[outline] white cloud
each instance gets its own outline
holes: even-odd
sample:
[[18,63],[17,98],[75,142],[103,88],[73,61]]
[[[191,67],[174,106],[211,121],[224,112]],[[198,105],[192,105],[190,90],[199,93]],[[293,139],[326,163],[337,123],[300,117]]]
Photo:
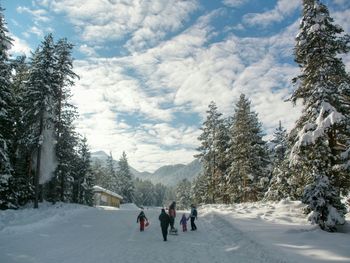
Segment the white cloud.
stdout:
[[29,45],[26,41],[21,39],[16,36],[11,34],[10,36],[13,40],[13,45],[10,50],[10,53],[17,55],[23,55],[23,54],[27,56],[27,57],[30,55],[31,49]]
[[[234,114],[234,104],[241,93],[245,93],[252,101],[252,107],[258,113],[266,131],[271,134],[280,119],[285,127],[292,128],[301,108],[293,108],[292,104],[284,101],[291,92],[291,80],[298,72],[298,67],[280,63],[278,59],[291,56],[298,23],[294,23],[282,33],[269,38],[240,38],[232,36],[222,41],[207,46],[213,32],[209,21],[219,13],[214,12],[200,18],[194,25],[175,37],[147,51],[112,59],[99,59],[77,62],[75,68],[81,79],[77,84],[74,98],[81,113],[80,128],[88,137],[93,149],[112,150],[116,157],[124,150],[128,153],[132,166],[140,170],[153,170],[159,167],[159,163],[168,164],[192,161],[200,131],[195,124],[191,126],[179,123],[175,127],[172,123],[175,112],[196,113],[204,118],[210,101],[214,100],[225,116]],[[123,114],[127,114],[133,118],[142,117],[142,123],[130,124]]]
[[334,3],[340,6],[344,5],[349,4],[349,1],[347,0],[333,0]]
[[231,7],[238,7],[243,5],[252,0],[224,0],[222,1],[224,5]]
[[[291,129],[300,113],[300,106],[294,107],[291,102],[285,102],[292,90],[291,79],[299,73],[298,66],[284,63],[280,59],[292,59],[295,36],[298,30],[298,20],[280,33],[270,37],[260,38],[242,38],[232,35],[223,40],[211,44],[211,38],[215,33],[210,22],[222,11],[216,10],[200,18],[189,28],[172,38],[144,51],[116,58],[79,61],[75,62],[75,69],[81,78],[74,92],[74,100],[79,109],[81,117],[78,127],[88,138],[94,150],[112,151],[114,156],[120,156],[123,150],[128,153],[130,164],[137,169],[152,171],[164,164],[185,163],[191,161],[198,143],[197,138],[200,133],[197,124],[189,125],[178,122],[174,125],[175,112],[198,114],[204,119],[209,102],[213,100],[217,103],[219,110],[227,116],[233,114],[235,103],[241,93],[245,93],[251,100],[253,109],[257,112],[266,132],[271,135],[280,120],[286,128]],[[339,19],[346,20],[343,14],[339,14]],[[135,120],[130,121],[126,115]]]
[[87,44],[83,44],[79,46],[79,51],[81,52],[89,57],[96,57],[98,56],[96,50],[92,47],[87,45]]
[[243,22],[248,25],[253,26],[261,26],[265,27],[270,25],[275,22],[279,22],[283,20],[287,16],[291,15],[294,11],[301,7],[301,0],[279,0],[274,8],[274,9],[261,13],[252,13],[246,14],[243,18]]
[[33,26],[26,32],[29,32],[35,35],[40,38],[42,38],[44,35],[44,31],[38,27],[37,26]]
[[[86,86],[86,82],[80,83],[75,87],[73,101],[79,108],[80,118],[77,123],[78,131],[86,136],[93,150],[103,150],[107,152],[111,151],[116,159],[122,154],[122,151],[126,151],[129,159],[130,165],[136,168],[140,171],[153,171],[158,168],[161,164],[188,163],[193,157],[196,140],[199,130],[193,127],[172,127],[164,121],[160,121],[155,124],[147,124],[147,120],[134,127],[127,124],[118,111],[113,110],[117,105],[105,101],[104,92],[98,81],[92,85]],[[171,147],[176,146],[175,149],[170,150],[163,147],[165,146]],[[81,66],[77,66],[77,73],[81,72]],[[96,72],[88,71],[97,77]]]
[[350,34],[350,9],[346,9],[348,10],[339,11],[334,13],[329,14],[333,17],[334,17],[336,23],[338,24],[344,29],[345,33]]
[[51,20],[49,16],[48,18],[48,13],[47,11],[43,9],[39,9],[33,10],[27,7],[26,7],[21,6],[17,7],[16,11],[20,14],[26,13],[30,14],[33,18],[35,23],[44,22],[46,23],[47,22]]
[[[130,37],[126,43],[126,47],[132,51],[141,50],[145,48],[157,44],[168,32],[174,32],[182,28],[184,22],[189,18],[189,14],[196,10],[198,6],[197,0],[186,0],[182,1],[172,0],[161,0],[145,1],[139,0],[117,1],[91,0],[87,1],[83,0],[55,0],[50,3],[50,9],[57,13],[62,13],[67,15],[72,24],[80,30],[81,39],[94,43],[99,43],[111,40],[120,40],[127,36]],[[47,1],[43,4],[47,5]]]

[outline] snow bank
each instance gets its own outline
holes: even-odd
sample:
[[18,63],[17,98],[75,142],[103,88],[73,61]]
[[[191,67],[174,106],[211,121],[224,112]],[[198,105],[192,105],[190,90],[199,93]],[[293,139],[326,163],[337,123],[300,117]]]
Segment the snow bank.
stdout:
[[40,203],[38,209],[31,208],[27,208],[16,210],[6,210],[0,212],[0,233],[9,233],[13,234],[25,232],[29,232],[55,223],[59,221],[61,222],[69,219],[73,216],[94,208],[76,204],[58,203],[54,205],[50,203]]
[[126,203],[124,204],[123,204],[119,207],[123,210],[140,210],[140,208],[136,205],[133,203]]
[[96,206],[97,208],[105,210],[140,210],[140,207],[139,207],[133,203],[124,203],[126,204],[122,204],[121,203],[120,208],[108,206]]
[[275,202],[265,202],[247,203],[228,205],[205,205],[200,208],[202,213],[206,214],[207,213],[214,212],[222,214],[230,214],[236,218],[243,219],[260,219],[271,222],[283,224],[307,224],[307,218],[303,211],[304,205],[299,201],[283,200],[277,203]]

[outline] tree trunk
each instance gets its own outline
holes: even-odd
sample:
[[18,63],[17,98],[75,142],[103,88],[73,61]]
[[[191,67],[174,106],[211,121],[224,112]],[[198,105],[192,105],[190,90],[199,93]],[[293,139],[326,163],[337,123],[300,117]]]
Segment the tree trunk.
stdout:
[[41,112],[40,120],[39,135],[38,141],[37,158],[37,163],[35,176],[34,181],[34,189],[35,193],[34,204],[34,208],[38,208],[39,194],[40,189],[39,188],[40,169],[41,163],[41,148],[42,140],[43,122],[43,113]]

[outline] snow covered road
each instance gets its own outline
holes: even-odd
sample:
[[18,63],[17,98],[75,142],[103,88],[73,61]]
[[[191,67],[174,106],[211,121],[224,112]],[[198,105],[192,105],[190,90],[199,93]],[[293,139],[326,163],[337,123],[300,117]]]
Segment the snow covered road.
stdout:
[[[347,248],[350,240],[350,235],[346,233],[331,234],[323,232],[312,226],[297,223],[289,224],[283,224],[275,222],[269,222],[259,219],[262,217],[277,220],[276,216],[270,211],[272,206],[263,204],[260,208],[253,205],[254,209],[245,207],[244,215],[252,218],[239,218],[239,214],[244,212],[240,206],[217,207],[209,206],[200,210],[199,217],[196,222],[198,230],[183,233],[180,229],[178,236],[168,236],[168,242],[163,241],[158,220],[160,208],[146,209],[145,213],[152,224],[144,232],[140,232],[136,220],[139,210],[135,206],[125,207],[119,210],[108,208],[93,208],[70,204],[58,204],[54,206],[47,204],[38,210],[26,209],[16,211],[10,210],[0,212],[0,263],[22,262],[29,263],[117,263],[138,262],[147,263],[164,262],[168,263],[179,262],[203,263],[266,262],[272,263],[279,262],[350,262],[350,253]],[[279,217],[290,219],[286,216],[296,212],[299,206],[293,206],[289,203],[276,205],[276,211]],[[175,225],[180,228],[179,221],[182,214],[179,210]],[[253,211],[257,211],[258,218],[253,217]],[[281,213],[288,208],[289,212]],[[326,246],[330,241],[332,246]]]
[[[0,231],[0,247],[1,263],[24,262],[49,263],[94,263],[99,262],[103,263],[114,262],[126,263],[130,262],[190,262],[211,263],[216,262],[220,263],[231,262],[286,262],[275,257],[261,245],[257,244],[224,220],[217,216],[211,215],[201,218],[197,221],[198,231],[179,232],[179,236],[169,236],[168,242],[163,242],[158,221],[159,209],[149,209],[144,211],[152,224],[144,232],[140,233],[136,221],[138,210],[131,209],[115,210],[89,208],[83,209],[76,213],[69,214],[58,210],[61,215],[55,217],[51,220],[42,222],[38,219],[36,223],[32,222],[35,218],[28,217],[30,224],[26,224],[25,219],[18,225],[7,226]],[[176,224],[180,221],[176,218]]]

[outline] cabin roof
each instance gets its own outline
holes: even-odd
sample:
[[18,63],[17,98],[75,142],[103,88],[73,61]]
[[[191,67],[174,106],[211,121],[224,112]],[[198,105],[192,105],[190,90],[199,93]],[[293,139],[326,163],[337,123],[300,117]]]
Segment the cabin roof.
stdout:
[[122,200],[123,198],[122,196],[118,195],[118,194],[106,189],[96,185],[94,186],[93,187],[94,192],[103,192]]

